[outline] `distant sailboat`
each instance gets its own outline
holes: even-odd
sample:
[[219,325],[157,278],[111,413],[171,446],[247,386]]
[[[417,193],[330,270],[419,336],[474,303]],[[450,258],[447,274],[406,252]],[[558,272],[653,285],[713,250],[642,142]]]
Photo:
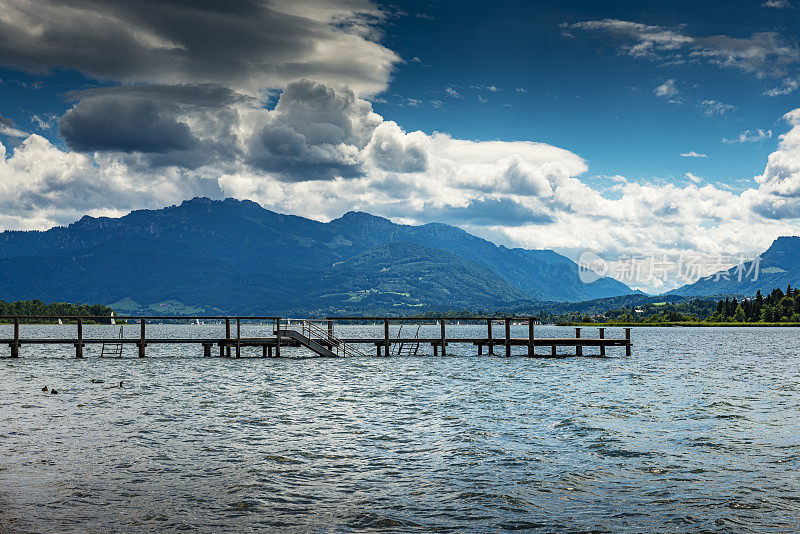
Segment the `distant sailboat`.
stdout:
[[200,319],[196,319],[196,325],[200,325],[201,324],[199,320]]
[[58,318],[58,323],[59,325],[63,325],[64,324],[61,318]]
[[116,325],[115,319],[114,317],[114,313],[112,310],[111,315],[111,325]]

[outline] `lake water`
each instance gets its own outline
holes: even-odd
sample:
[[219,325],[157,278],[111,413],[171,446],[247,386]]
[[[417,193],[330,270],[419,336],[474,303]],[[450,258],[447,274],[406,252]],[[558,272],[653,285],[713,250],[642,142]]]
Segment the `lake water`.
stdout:
[[[87,348],[85,360],[74,360],[74,348],[22,348],[20,360],[0,359],[0,532],[223,531],[290,530],[306,531],[415,530],[473,531],[527,529],[534,532],[625,531],[798,532],[800,524],[800,330],[791,328],[634,328],[632,357],[624,357],[624,349],[609,349],[609,358],[536,359],[477,356],[474,347],[453,345],[447,357],[417,357],[329,359],[202,359],[199,346],[148,348],[148,359],[135,358],[135,347],[127,347],[124,359],[100,359],[96,348]],[[147,335],[220,335],[221,326],[151,326]],[[24,336],[64,336],[72,327],[23,326]],[[450,336],[483,336],[481,328],[453,325]],[[537,326],[537,336],[568,336],[573,330]],[[119,334],[112,326],[88,326],[85,336]],[[379,332],[381,328],[349,327],[349,333]],[[269,329],[247,325],[244,336]],[[58,396],[41,392],[44,385],[58,389]],[[0,325],[0,337],[9,337],[10,327]],[[621,329],[609,329],[607,337],[621,336]],[[523,325],[513,335],[526,335]]]

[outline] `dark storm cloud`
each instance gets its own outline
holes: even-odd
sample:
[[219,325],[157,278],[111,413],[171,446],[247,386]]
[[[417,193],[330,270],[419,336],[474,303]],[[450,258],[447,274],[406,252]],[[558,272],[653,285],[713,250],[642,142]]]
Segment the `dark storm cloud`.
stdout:
[[381,123],[381,118],[373,112],[369,102],[356,98],[353,92],[347,90],[335,91],[321,84],[305,80],[288,84],[270,115],[269,121],[253,136],[249,144],[249,163],[258,169],[270,172],[283,181],[331,179],[338,177],[353,178],[362,174],[362,164],[360,152],[368,143],[374,130]]
[[144,86],[128,86],[73,92],[68,95],[79,100],[61,119],[58,130],[72,149],[85,152],[143,153],[148,156],[138,158],[136,162],[156,166],[175,165],[181,167],[194,168],[214,160],[231,160],[238,156],[234,131],[240,117],[234,107],[238,103],[251,103],[252,99],[238,94],[227,88],[209,85],[188,85],[160,86],[148,85]]
[[173,116],[179,111],[176,106],[143,99],[120,99],[113,96],[97,96],[82,101],[80,105],[68,111],[61,119],[59,131],[72,149],[84,152],[102,151],[131,152],[166,152],[174,150],[186,150],[196,145],[197,140],[192,134],[188,125]]
[[175,85],[133,85],[73,91],[67,93],[68,97],[77,101],[87,98],[99,96],[110,96],[129,99],[136,98],[187,105],[194,107],[205,107],[210,108],[222,106],[227,106],[237,103],[249,103],[254,104],[258,101],[253,98],[240,94],[226,87],[212,84],[177,84]]
[[[303,80],[288,84],[272,111],[259,106],[257,100],[237,93],[229,89],[211,85],[127,86],[69,93],[79,102],[61,118],[59,132],[71,148],[83,152],[104,152],[136,155],[124,161],[138,165],[196,168],[214,161],[222,165],[247,165],[258,171],[265,171],[286,182],[355,177],[362,175],[363,163],[361,153],[382,119],[372,111],[371,103],[356,97],[350,89],[336,91],[319,83]],[[239,130],[241,108],[250,117],[247,127]]]
[[361,164],[356,155],[350,156],[331,144],[310,145],[304,136],[282,124],[265,128],[260,134],[255,136],[251,145],[251,164],[259,169],[272,173],[284,181],[298,181],[328,179],[339,177],[351,178],[361,175]]
[[322,2],[304,1],[269,3],[251,0],[240,0],[223,2],[176,0],[169,1],[119,0],[112,2],[96,0],[10,2],[3,0],[0,4],[0,62],[33,71],[46,71],[54,67],[73,68],[96,78],[130,82],[171,83],[210,83],[254,91],[264,87],[278,87],[294,79],[309,77],[337,85],[348,84],[366,93],[375,93],[385,88],[392,67],[400,59],[391,51],[369,39],[371,25],[379,12],[365,0]]

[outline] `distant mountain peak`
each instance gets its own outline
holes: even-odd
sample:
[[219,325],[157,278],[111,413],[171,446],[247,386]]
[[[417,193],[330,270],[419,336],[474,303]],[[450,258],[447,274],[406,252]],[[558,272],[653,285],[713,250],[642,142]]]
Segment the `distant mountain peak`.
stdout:
[[207,197],[193,197],[192,199],[184,200],[178,207],[186,207],[204,205],[240,206],[251,207],[255,207],[261,209],[265,209],[259,204],[251,200],[244,199],[240,200],[232,197],[228,197],[224,199],[214,199]]
[[796,286],[800,283],[800,236],[780,236],[774,240],[766,251],[759,255],[760,262],[746,262],[747,275],[740,276],[736,266],[721,272],[680,287],[668,293],[676,295],[708,296],[725,295],[739,295],[752,296],[759,290],[763,293],[768,293],[776,287],[784,288],[789,284]]
[[363,222],[367,221],[371,222],[378,221],[392,223],[389,219],[362,211],[348,211],[340,217],[331,221],[333,223],[338,221],[345,222]]
[[771,251],[782,250],[788,248],[796,249],[800,248],[800,237],[796,236],[780,236],[776,238],[767,250],[767,252]]

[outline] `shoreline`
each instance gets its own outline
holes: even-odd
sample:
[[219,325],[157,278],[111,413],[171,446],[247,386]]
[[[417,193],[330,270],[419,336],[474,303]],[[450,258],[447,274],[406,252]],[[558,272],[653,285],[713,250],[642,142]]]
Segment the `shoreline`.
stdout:
[[610,327],[800,327],[800,323],[771,323],[725,322],[679,321],[677,322],[667,322],[653,323],[637,322],[603,323],[590,323],[576,322],[558,323],[554,326],[591,327],[597,327],[601,328]]

